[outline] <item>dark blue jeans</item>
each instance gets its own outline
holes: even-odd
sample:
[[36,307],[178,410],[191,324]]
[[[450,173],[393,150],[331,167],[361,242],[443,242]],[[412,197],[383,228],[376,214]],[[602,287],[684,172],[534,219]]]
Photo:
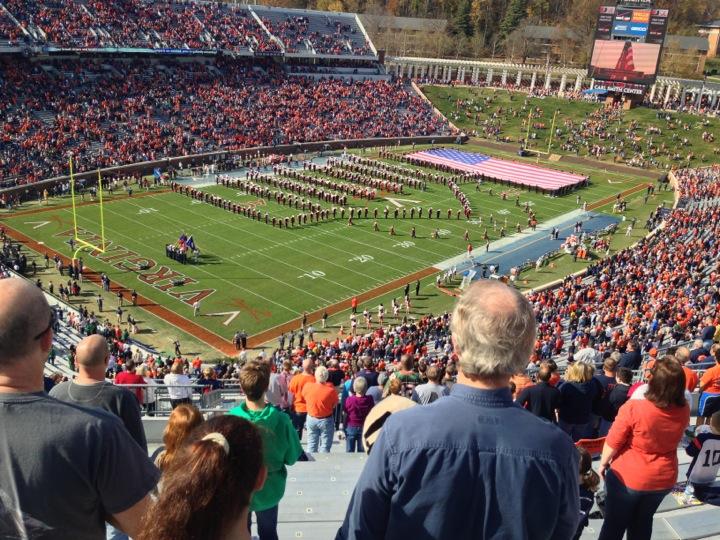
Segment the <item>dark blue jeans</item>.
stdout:
[[[277,530],[278,514],[278,505],[262,511],[255,511],[259,540],[278,540]],[[248,530],[251,530],[252,512],[248,512]]]
[[624,534],[627,530],[627,540],[650,540],[652,533],[653,517],[663,498],[668,494],[670,490],[658,491],[638,491],[627,488],[612,471],[608,470],[606,474],[605,488],[607,495],[605,505],[605,517],[598,540],[622,540]]
[[362,427],[352,427],[348,426],[345,431],[346,437],[346,452],[364,452],[364,447],[362,441]]

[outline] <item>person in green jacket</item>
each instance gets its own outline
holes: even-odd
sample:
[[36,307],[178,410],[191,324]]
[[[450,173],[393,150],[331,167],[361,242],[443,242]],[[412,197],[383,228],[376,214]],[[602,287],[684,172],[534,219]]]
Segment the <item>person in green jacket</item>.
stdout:
[[246,396],[245,402],[229,411],[229,414],[244,418],[259,426],[263,442],[264,461],[268,474],[264,487],[253,495],[248,516],[248,529],[253,511],[256,516],[259,540],[277,540],[278,505],[285,492],[287,473],[286,466],[294,464],[303,452],[297,433],[293,427],[289,416],[265,401],[265,394],[269,386],[270,368],[266,362],[252,361],[246,363],[240,371],[239,379],[241,387]]

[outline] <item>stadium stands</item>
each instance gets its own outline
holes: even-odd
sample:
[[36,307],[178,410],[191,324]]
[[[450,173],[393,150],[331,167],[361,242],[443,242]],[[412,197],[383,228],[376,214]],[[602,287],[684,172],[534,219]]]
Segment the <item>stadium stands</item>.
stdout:
[[[215,2],[166,0],[160,1],[136,0],[90,0],[83,2],[79,0],[62,1],[52,0],[5,0],[0,6],[0,40],[15,44],[24,29],[35,44],[45,44],[60,48],[83,49],[113,48],[193,50],[198,51],[225,51],[243,54],[271,54],[283,52],[280,45],[283,41],[288,52],[301,52],[308,55],[357,56],[372,56],[373,52],[362,31],[357,16],[297,10],[270,10],[266,8]],[[264,26],[255,12],[262,14]],[[13,15],[20,26],[13,21],[8,14]]]
[[67,173],[67,152],[72,151],[79,171],[108,166],[218,150],[323,140],[437,134],[447,129],[444,122],[433,114],[432,109],[401,83],[379,80],[350,82],[340,79],[312,80],[300,77],[286,77],[279,68],[260,69],[229,61],[206,65],[198,63],[128,64],[117,60],[102,63],[86,62],[5,62],[0,64],[0,108],[5,119],[0,140],[0,178],[30,182]]

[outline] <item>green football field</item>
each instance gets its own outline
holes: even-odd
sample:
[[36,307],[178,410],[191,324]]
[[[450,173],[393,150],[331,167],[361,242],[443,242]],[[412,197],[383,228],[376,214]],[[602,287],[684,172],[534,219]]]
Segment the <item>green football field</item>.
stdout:
[[[594,115],[602,108],[603,104],[554,98],[528,98],[525,93],[494,89],[438,86],[426,86],[422,90],[438,109],[459,128],[470,132],[477,131],[479,136],[493,140],[497,137],[515,143],[528,136],[527,117],[533,111],[530,133],[530,149],[548,152],[554,117],[556,132],[553,137],[551,153],[576,155],[574,147],[562,147],[568,140],[570,131],[589,119],[596,126]],[[623,164],[642,156],[648,161],[655,160],[655,166],[663,168],[674,166],[700,166],[720,160],[720,119],[681,113],[662,113],[642,106],[628,111],[621,111],[606,124],[607,137],[602,138],[585,128],[582,136],[592,144],[602,145],[607,151],[601,159],[608,161],[616,159]],[[588,156],[588,147],[579,145],[577,155],[584,157]]]
[[[461,186],[473,208],[472,221],[457,220],[454,213],[461,207],[448,187],[429,183],[426,191],[406,189],[402,195],[385,197],[372,201],[351,198],[350,205],[355,208],[379,209],[379,232],[373,231],[373,218],[355,220],[353,227],[341,219],[282,230],[172,192],[137,193],[131,199],[117,194],[105,198],[104,217],[107,246],[105,252],[87,250],[81,253],[85,265],[96,272],[105,272],[114,281],[226,339],[243,328],[250,336],[299,318],[304,311],[312,312],[341,302],[348,305],[352,297],[372,290],[466,252],[464,230],[469,230],[471,243],[478,246],[492,213],[499,228],[487,227],[491,239],[496,239],[506,219],[508,234],[514,234],[516,223],[526,226],[527,216],[515,202],[515,195],[530,203],[542,222],[578,208],[576,194],[591,203],[612,197],[649,179],[576,165],[551,164],[555,167],[591,174],[592,185],[568,196],[553,199],[542,194],[487,184],[495,192],[476,191],[474,183]],[[55,199],[47,208],[35,205],[23,207],[23,215],[3,214],[5,224],[68,257],[72,255],[68,241],[73,234],[73,215],[68,199]],[[299,211],[215,184],[198,188],[241,204],[250,204],[281,218]],[[181,264],[165,256],[165,245],[176,241],[181,233],[192,234],[202,254],[198,264]],[[77,224],[82,238],[97,245],[100,227],[97,203],[77,208]],[[412,206],[442,210],[442,219],[394,219],[391,211]],[[199,298],[202,312],[194,318],[192,303]],[[391,209],[390,219],[382,218],[385,206]],[[501,189],[508,189],[508,201],[501,200]],[[397,235],[391,236],[387,231],[394,225]],[[447,219],[447,209],[453,210],[453,219]],[[414,225],[418,238],[409,236]],[[331,204],[314,200],[328,209]],[[440,238],[430,237],[436,228]],[[481,215],[483,224],[476,224]]]

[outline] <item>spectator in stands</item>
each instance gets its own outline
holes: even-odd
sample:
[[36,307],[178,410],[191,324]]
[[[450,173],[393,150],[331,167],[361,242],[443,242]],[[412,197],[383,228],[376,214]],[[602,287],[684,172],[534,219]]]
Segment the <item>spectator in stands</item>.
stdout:
[[338,396],[336,390],[328,381],[328,371],[326,367],[320,365],[315,371],[315,381],[304,385],[302,389],[302,395],[307,405],[308,452],[315,453],[319,451],[323,453],[329,453],[332,445],[334,430],[333,411],[338,402]]
[[142,404],[144,399],[143,392],[143,386],[145,382],[143,378],[135,373],[135,361],[129,360],[125,365],[123,370],[116,375],[113,382],[118,385],[135,385],[130,389],[136,397],[139,404]]
[[175,361],[170,368],[170,372],[164,377],[163,381],[167,388],[171,403],[173,409],[181,404],[192,404],[192,388],[190,379],[184,372],[183,363],[179,361]]
[[575,363],[568,367],[565,376],[565,382],[560,385],[561,401],[559,412],[559,426],[572,437],[575,442],[584,438],[591,438],[593,434],[591,414],[595,400],[600,397],[600,384],[593,377],[595,369],[587,363]]
[[139,531],[140,518],[149,504],[149,493],[156,485],[159,475],[141,448],[132,438],[117,417],[103,410],[80,407],[49,398],[43,391],[43,371],[53,339],[53,314],[41,290],[24,279],[0,279],[0,441],[0,457],[4,465],[0,477],[0,490],[3,494],[3,507],[14,518],[6,524],[5,534],[14,537],[38,537],[61,532],[63,537],[82,539],[105,539],[105,522],[108,518],[121,530],[134,538]]
[[389,379],[387,385],[387,396],[374,406],[366,418],[363,427],[363,440],[366,451],[369,453],[379,436],[386,420],[393,414],[399,411],[415,406],[417,403],[401,394],[402,384],[394,373]]
[[75,362],[78,369],[78,375],[71,381],[64,382],[54,387],[49,395],[61,401],[85,407],[99,408],[120,418],[129,433],[142,449],[147,453],[147,442],[141,419],[140,406],[133,391],[115,386],[105,380],[109,354],[107,342],[100,334],[94,334],[83,339],[77,346]]
[[590,364],[591,366],[595,367],[595,365],[601,361],[601,355],[598,350],[594,346],[594,340],[588,340],[587,345],[579,349],[574,355],[574,360],[577,362]]
[[708,368],[700,379],[699,385],[700,399],[698,404],[697,425],[708,423],[709,419],[715,412],[720,410],[720,350],[716,350],[714,359],[716,363],[712,367]]
[[363,369],[359,370],[356,376],[366,378],[366,386],[372,387],[377,385],[378,374],[373,368],[373,361],[371,357],[367,356],[362,359]]
[[652,532],[653,516],[661,501],[675,484],[678,472],[677,447],[689,422],[690,411],[685,396],[684,373],[679,363],[673,357],[666,357],[657,361],[652,371],[645,399],[628,401],[620,410],[606,439],[600,463],[600,473],[605,479],[606,498],[605,517],[599,540],[621,540],[624,534],[628,532],[628,538],[650,540]]
[[[498,281],[481,280],[469,287],[459,299],[452,317],[452,336],[459,359],[458,381],[449,397],[423,407],[416,407],[393,414],[387,420],[356,485],[345,520],[336,538],[450,538],[457,540],[480,538],[526,538],[529,530],[536,539],[571,538],[577,529],[579,512],[578,474],[578,456],[569,437],[554,426],[513,405],[508,387],[511,376],[528,364],[535,338],[535,316],[526,299],[517,291]],[[511,486],[515,489],[500,489],[496,486]]]
[[195,386],[202,386],[202,393],[207,393],[222,388],[222,382],[218,380],[215,372],[212,367],[209,366],[202,369],[202,376],[196,381]]
[[365,420],[373,407],[375,403],[372,397],[366,394],[368,383],[364,377],[356,377],[353,381],[353,390],[354,394],[349,396],[344,402],[343,407],[346,417],[345,427],[346,447],[346,452],[364,452],[362,437],[362,431]]
[[686,390],[690,392],[694,391],[698,384],[699,380],[698,372],[690,367],[691,363],[690,356],[690,350],[686,347],[678,347],[675,352],[674,356],[683,367],[683,370],[685,374],[686,386]]
[[142,377],[146,386],[143,392],[143,406],[147,415],[151,417],[155,415],[157,403],[157,383],[150,375],[150,373],[146,365],[139,365],[136,369],[136,374]]
[[402,385],[401,394],[407,397],[411,397],[415,386],[421,383],[421,379],[418,373],[414,368],[414,360],[412,356],[408,354],[403,354],[400,359],[400,369],[395,374],[395,375]]
[[164,430],[163,439],[164,446],[159,447],[153,454],[152,458],[157,467],[164,472],[169,467],[172,462],[190,433],[204,421],[202,414],[193,404],[182,403],[173,409],[168,419],[168,422]]
[[542,362],[537,373],[537,384],[526,387],[517,397],[516,402],[534,414],[553,423],[557,423],[557,416],[560,405],[561,395],[558,389],[549,384],[552,373],[550,365],[546,362]]
[[690,353],[690,361],[693,363],[698,363],[702,357],[708,357],[710,354],[709,350],[705,347],[702,339],[696,339],[693,343],[693,347]]
[[[283,363],[282,369],[278,374],[271,371],[270,375],[269,384],[266,394],[266,398],[269,403],[283,412],[289,412],[288,401],[288,386],[291,376],[291,369],[292,365],[290,361],[286,359]],[[270,369],[270,364],[267,365]]]
[[616,385],[611,391],[608,397],[608,400],[611,407],[610,414],[613,422],[620,408],[629,398],[629,391],[633,376],[631,369],[622,367],[616,369]]
[[303,393],[304,386],[315,381],[313,360],[309,358],[304,358],[302,365],[302,372],[293,376],[289,383],[288,390],[288,399],[292,414],[291,417],[295,428],[298,434],[299,439],[302,440],[302,433],[306,424],[307,414],[307,405]]
[[634,371],[639,370],[642,362],[642,355],[638,344],[635,340],[631,340],[628,344],[626,352],[622,354],[619,362],[618,363],[618,367],[626,367]]
[[609,400],[609,396],[616,384],[616,376],[617,366],[621,354],[616,351],[603,361],[603,372],[599,374],[595,375],[594,379],[599,383],[600,393],[598,397],[594,402],[593,411],[593,421],[597,437],[601,437],[606,436],[608,432],[615,415]]
[[686,495],[694,494],[699,501],[704,499],[708,488],[716,479],[720,463],[716,456],[720,455],[720,410],[711,416],[709,425],[698,426],[692,439],[686,447],[686,453],[693,458],[687,473],[687,487],[685,491]]
[[158,498],[144,515],[142,531],[135,540],[188,540],[201,538],[211,540],[230,538],[250,539],[247,528],[249,509],[252,495],[263,487],[267,471],[263,464],[262,441],[259,429],[246,420],[235,416],[226,415],[212,418],[194,430],[176,458],[163,473],[162,488]]
[[581,515],[578,529],[572,540],[580,540],[583,530],[589,525],[589,515],[595,501],[595,493],[599,490],[600,476],[592,469],[592,458],[588,450],[583,447],[578,447],[579,461],[579,472],[580,510]]
[[415,387],[412,394],[412,400],[421,405],[426,405],[433,402],[442,397],[449,395],[448,388],[438,382],[442,379],[442,372],[436,366],[432,365],[426,369],[425,376],[429,379],[427,383],[421,384]]
[[378,375],[378,384],[369,388],[366,393],[372,398],[376,406],[383,398],[384,389],[388,379],[387,373],[383,372]]
[[264,465],[267,469],[267,478],[263,487],[253,495],[248,516],[248,530],[250,526],[251,512],[255,513],[260,540],[278,540],[277,527],[279,503],[285,492],[287,473],[287,466],[294,464],[302,453],[302,448],[289,416],[283,413],[276,407],[266,402],[265,395],[269,386],[270,370],[266,362],[250,361],[241,368],[239,377],[240,385],[245,395],[245,401],[240,405],[230,410],[228,413],[248,420],[259,427],[263,442]]

